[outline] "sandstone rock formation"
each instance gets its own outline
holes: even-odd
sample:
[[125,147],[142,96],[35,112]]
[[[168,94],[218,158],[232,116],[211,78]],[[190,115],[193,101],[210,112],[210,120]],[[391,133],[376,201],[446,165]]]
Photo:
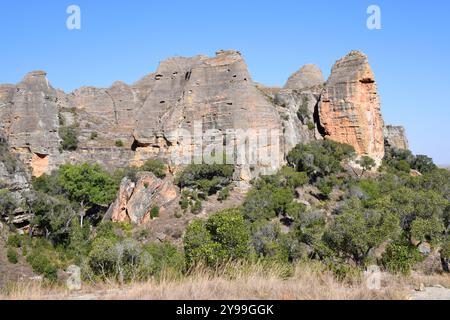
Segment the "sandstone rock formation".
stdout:
[[164,214],[168,206],[178,197],[179,193],[177,188],[169,178],[162,180],[156,177],[153,173],[147,172],[141,172],[137,174],[137,181],[133,182],[128,177],[122,180],[116,201],[111,205],[104,218],[116,222],[131,222],[137,224],[141,224],[150,221],[151,217],[151,211],[154,207],[159,209],[159,214]]
[[[238,166],[236,181],[247,181],[261,173],[271,173],[283,163],[283,158],[297,143],[304,143],[327,136],[332,139],[353,145],[359,154],[367,154],[377,159],[381,158],[384,152],[381,114],[373,75],[365,56],[358,52],[353,52],[337,62],[324,90],[322,73],[317,66],[307,65],[291,76],[284,88],[266,88],[253,82],[243,58],[238,51],[218,51],[215,57],[198,56],[190,58],[176,57],[161,62],[157,70],[131,85],[116,81],[110,88],[83,87],[70,93],[55,89],[50,85],[44,71],[30,72],[18,85],[0,85],[0,132],[4,133],[11,151],[19,155],[24,162],[31,166],[33,175],[37,176],[50,171],[65,163],[98,163],[110,170],[131,165],[140,165],[146,160],[157,157],[170,162],[174,150],[193,151],[198,145],[196,141],[180,139],[176,132],[182,129],[192,134],[198,124],[202,133],[212,129],[213,134],[208,138],[213,145],[220,146],[229,130],[241,130],[245,133],[231,138],[238,144],[246,143],[245,132],[252,130],[260,136],[267,132],[276,133],[265,141],[261,140],[254,153],[270,153],[271,147],[279,147],[278,153],[274,155],[276,165],[257,163]],[[61,129],[70,126],[76,128],[79,143],[76,151],[61,151]]]
[[7,137],[9,144],[13,151],[21,156],[22,160],[31,165],[35,175],[39,175],[47,170],[51,160],[51,155],[57,155],[59,143],[58,128],[58,116],[57,95],[56,90],[51,87],[46,77],[46,73],[42,71],[36,71],[28,73],[16,87],[4,87],[0,92],[0,102],[3,106],[0,110],[0,118],[1,126]]
[[326,137],[335,141],[352,145],[358,155],[367,155],[380,162],[384,155],[383,120],[380,109],[380,103],[375,78],[368,62],[367,56],[357,51],[353,51],[335,63],[330,76],[323,91],[319,107],[320,122],[325,132]]
[[308,64],[303,66],[300,70],[291,75],[285,84],[284,89],[295,89],[299,90],[321,85],[324,84],[325,80],[322,72],[318,66],[313,64]]
[[384,133],[385,145],[390,147],[393,148],[400,149],[409,150],[409,145],[405,130],[403,126],[396,126],[388,125],[384,127]]

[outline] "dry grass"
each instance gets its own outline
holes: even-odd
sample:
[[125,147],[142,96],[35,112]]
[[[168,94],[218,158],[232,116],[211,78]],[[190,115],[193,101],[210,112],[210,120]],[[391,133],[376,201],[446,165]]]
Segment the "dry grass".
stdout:
[[18,285],[10,287],[4,295],[0,295],[0,299],[27,300],[59,299],[104,300],[197,300],[201,299],[210,300],[216,299],[235,300],[245,299],[316,300],[353,300],[376,299],[408,299],[412,289],[421,283],[427,286],[439,284],[446,287],[450,287],[450,279],[449,275],[435,276],[422,276],[400,277],[387,275],[380,290],[369,290],[362,277],[354,276],[344,281],[337,281],[333,275],[318,264],[300,264],[293,269],[282,266],[247,265],[229,266],[220,270],[212,271],[205,268],[197,268],[182,278],[171,275],[163,275],[159,281],[153,280],[143,283],[134,283],[122,286],[116,283],[102,284],[86,287],[80,293],[72,293],[57,287],[47,287],[35,283]]

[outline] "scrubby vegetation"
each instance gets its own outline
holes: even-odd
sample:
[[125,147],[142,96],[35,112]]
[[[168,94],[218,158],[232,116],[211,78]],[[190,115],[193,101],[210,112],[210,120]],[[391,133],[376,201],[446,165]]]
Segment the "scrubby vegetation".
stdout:
[[[183,247],[177,247],[167,242],[146,242],[131,224],[102,222],[103,215],[110,203],[115,199],[119,183],[125,175],[135,181],[138,171],[150,171],[160,178],[165,178],[167,170],[161,161],[148,161],[141,168],[131,167],[111,174],[96,165],[66,165],[51,174],[33,180],[34,191],[20,204],[5,190],[0,191],[0,212],[8,217],[19,205],[35,215],[31,225],[31,235],[12,235],[8,240],[8,260],[14,264],[22,254],[34,270],[51,281],[56,281],[57,270],[72,264],[81,266],[84,280],[93,282],[114,280],[121,283],[158,277],[168,272],[177,277],[188,274],[200,265],[217,270],[230,263],[273,264],[285,266],[285,277],[292,276],[295,265],[307,261],[316,263],[342,281],[359,274],[370,264],[378,264],[382,269],[393,273],[408,274],[415,265],[427,258],[418,248],[424,244],[439,254],[443,262],[448,261],[450,254],[450,242],[448,234],[450,219],[450,172],[436,167],[428,157],[412,155],[409,151],[389,150],[378,172],[363,173],[373,169],[374,161],[366,157],[356,160],[353,147],[326,140],[296,146],[288,155],[288,164],[273,175],[260,177],[252,181],[252,187],[239,207],[221,211],[208,217],[195,219],[189,224],[183,238]],[[197,214],[202,211],[202,203],[216,193],[218,201],[223,201],[230,195],[234,167],[227,165],[190,165],[176,176],[175,182],[181,189],[180,212],[172,213],[181,217],[181,211]],[[347,165],[357,161],[361,165],[363,175],[356,173]],[[159,217],[160,207],[151,208],[151,218]],[[421,174],[411,174],[411,170],[417,170]]]
[[228,197],[229,193],[228,187],[232,181],[234,171],[234,167],[231,165],[226,165],[214,164],[210,165],[206,164],[192,164],[187,167],[176,177],[175,182],[182,190],[182,196],[180,202],[180,206],[182,210],[187,211],[189,208],[191,212],[195,214],[200,212],[202,208],[202,200],[206,200],[208,196],[218,193],[219,200],[224,200]]

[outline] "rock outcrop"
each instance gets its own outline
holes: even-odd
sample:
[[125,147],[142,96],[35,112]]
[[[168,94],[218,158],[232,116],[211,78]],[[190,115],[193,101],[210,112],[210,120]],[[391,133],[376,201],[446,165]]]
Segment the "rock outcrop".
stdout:
[[322,85],[325,81],[323,74],[321,70],[317,65],[312,64],[308,64],[303,66],[300,70],[291,75],[285,84],[284,89],[295,89],[300,90]]
[[[253,82],[244,59],[238,51],[219,51],[214,57],[196,56],[191,58],[177,57],[162,61],[157,70],[131,85],[116,81],[110,88],[83,87],[68,94],[51,86],[44,71],[30,72],[18,85],[0,85],[0,132],[4,133],[10,149],[32,168],[33,175],[37,176],[50,171],[65,163],[98,163],[110,170],[131,165],[140,165],[146,160],[157,157],[171,163],[173,151],[191,152],[199,147],[197,141],[180,139],[179,130],[193,134],[198,126],[202,135],[209,130],[212,135],[207,138],[212,145],[221,146],[231,130],[242,130],[240,134],[231,138],[238,146],[248,142],[245,134],[252,130],[259,142],[253,154],[270,154],[271,164],[259,162],[239,165],[235,179],[245,182],[260,174],[271,173],[283,163],[285,155],[297,144],[326,137],[353,145],[359,154],[366,154],[378,160],[384,155],[383,134],[383,124],[375,81],[366,56],[358,52],[353,52],[337,62],[325,87],[322,73],[316,65],[307,65],[292,75],[283,89],[262,87]],[[62,133],[66,127],[76,128],[78,147],[76,151],[61,150]],[[258,138],[270,132],[266,140]],[[272,146],[277,152],[272,155]],[[173,171],[178,168],[170,164]]]
[[358,155],[367,155],[380,162],[384,155],[383,120],[380,109],[380,102],[374,75],[369,65],[367,56],[357,51],[352,51],[333,65],[331,74],[322,93],[319,109],[320,122],[326,137],[335,141],[352,145]]
[[384,133],[385,145],[392,148],[399,149],[409,150],[409,145],[405,130],[403,126],[396,126],[388,125],[384,127]]
[[31,165],[34,175],[39,175],[48,170],[53,155],[58,155],[59,138],[58,133],[58,119],[57,92],[50,85],[45,72],[41,71],[35,71],[28,73],[17,86],[3,88],[0,100],[3,106],[0,110],[0,116],[1,126],[8,139],[9,144],[13,152],[19,154],[22,160],[26,163]]
[[105,220],[111,220],[115,222],[131,222],[137,224],[145,223],[151,220],[151,210],[157,208],[158,215],[165,214],[168,206],[172,204],[179,194],[177,187],[173,183],[169,177],[163,180],[156,177],[153,173],[147,172],[138,172],[135,183],[126,177],[122,180],[116,201],[110,207],[105,216]]

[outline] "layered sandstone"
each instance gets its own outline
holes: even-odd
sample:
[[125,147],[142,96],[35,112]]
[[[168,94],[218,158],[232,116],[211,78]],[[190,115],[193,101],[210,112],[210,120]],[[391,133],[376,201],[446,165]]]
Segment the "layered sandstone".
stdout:
[[358,155],[367,155],[378,161],[382,160],[384,152],[383,120],[380,109],[380,101],[374,76],[366,55],[357,51],[353,51],[335,63],[330,76],[323,91],[319,107],[320,122],[326,137],[335,141],[352,145]]
[[163,180],[156,177],[153,173],[147,172],[141,172],[137,174],[137,180],[135,183],[126,177],[122,180],[116,201],[110,207],[105,216],[106,220],[111,220],[115,222],[131,222],[137,224],[145,223],[151,221],[151,210],[157,208],[159,216],[166,213],[167,207],[177,199],[179,193],[178,190],[169,178]]
[[317,86],[324,84],[325,80],[323,74],[321,70],[317,65],[313,64],[307,64],[299,70],[290,76],[285,85],[283,89],[295,89],[300,90]]
[[0,94],[3,106],[0,111],[0,119],[2,123],[2,128],[7,138],[12,151],[20,155],[22,160],[31,165],[35,175],[38,175],[46,171],[53,155],[57,155],[59,143],[58,128],[59,123],[58,119],[57,92],[50,85],[45,72],[41,71],[36,71],[28,73],[19,84],[14,87],[4,87]]
[[391,148],[409,150],[409,145],[405,129],[403,126],[396,126],[388,125],[384,127],[384,129],[385,145],[391,147]]
[[[50,171],[65,163],[99,163],[110,170],[131,165],[139,165],[149,158],[161,158],[170,164],[174,150],[190,152],[199,147],[196,141],[181,139],[177,133],[182,129],[194,135],[196,125],[202,134],[209,131],[210,135],[206,142],[219,147],[224,143],[228,133],[233,130],[242,130],[238,135],[231,138],[237,145],[245,143],[246,134],[251,131],[259,137],[268,134],[267,140],[261,139],[253,152],[258,155],[270,154],[274,159],[275,166],[259,163],[238,166],[236,180],[247,181],[259,174],[270,173],[283,163],[283,157],[297,144],[322,139],[324,135],[332,139],[353,145],[359,154],[367,154],[379,160],[384,153],[383,144],[382,122],[374,77],[364,54],[354,52],[337,62],[324,90],[322,73],[316,65],[306,65],[291,76],[284,88],[268,88],[257,85],[252,79],[242,55],[237,51],[219,51],[214,57],[198,56],[189,58],[179,57],[171,58],[161,62],[157,70],[131,85],[116,81],[110,88],[83,87],[70,93],[55,89],[50,85],[44,71],[30,72],[18,85],[0,85],[0,131],[4,133],[13,152],[20,155],[21,159],[32,168],[33,174],[37,176]],[[61,129],[70,126],[77,128],[78,150],[69,152],[61,149]],[[272,155],[272,146],[277,153]]]

